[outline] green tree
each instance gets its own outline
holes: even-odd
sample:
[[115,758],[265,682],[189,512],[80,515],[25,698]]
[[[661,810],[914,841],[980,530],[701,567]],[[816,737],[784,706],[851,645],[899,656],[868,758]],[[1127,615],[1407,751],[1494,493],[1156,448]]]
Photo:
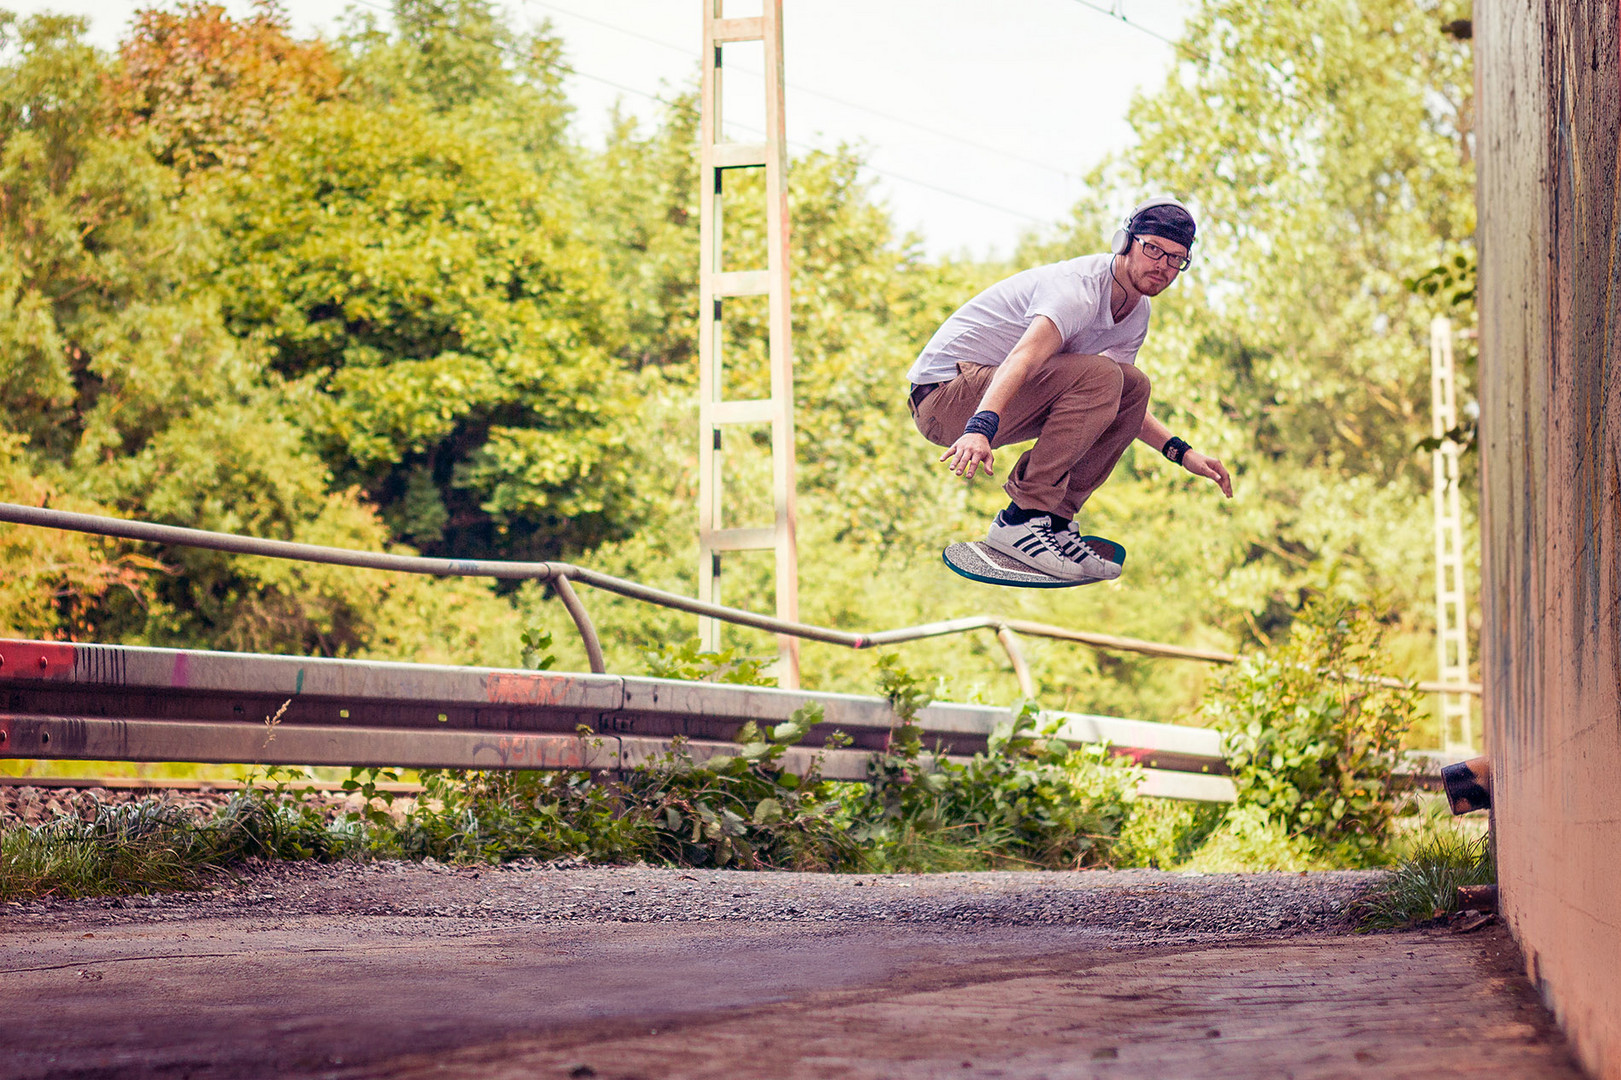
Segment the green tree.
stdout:
[[1437,303],[1408,284],[1442,260],[1470,252],[1473,223],[1471,66],[1468,45],[1442,31],[1455,12],[1452,0],[1314,0],[1297,4],[1209,1],[1189,20],[1177,67],[1160,90],[1137,99],[1130,116],[1141,143],[1094,175],[1095,191],[1054,234],[1025,246],[1024,257],[1058,257],[1099,250],[1124,209],[1146,194],[1169,189],[1190,199],[1201,218],[1196,268],[1159,301],[1142,365],[1155,381],[1155,414],[1237,468],[1238,500],[1223,505],[1188,491],[1188,480],[1139,449],[1096,504],[1150,537],[1147,563],[1182,624],[1170,637],[1193,634],[1202,623],[1265,646],[1283,638],[1301,605],[1318,593],[1371,602],[1394,612],[1390,649],[1404,667],[1430,663],[1428,467],[1412,450],[1428,429],[1428,332]]
[[[177,173],[154,159],[144,139],[119,137],[107,87],[115,81],[105,58],[83,42],[82,20],[0,15],[0,304],[16,317],[0,319],[0,421],[8,433],[0,459],[6,493],[12,498],[270,537],[369,548],[385,545],[387,535],[372,510],[339,487],[293,422],[278,378],[266,375],[257,353],[227,332],[210,285],[217,241],[198,197],[183,193]],[[444,636],[442,627],[423,631],[421,612],[478,606],[482,592],[453,585],[442,600],[421,593],[422,584],[312,566],[187,549],[160,551],[161,565],[125,547],[8,527],[0,553],[7,566],[6,623],[20,632],[247,649],[354,653],[391,641],[404,650]]]
[[1223,373],[1240,422],[1257,433],[1255,450],[1295,464],[1320,464],[1391,479],[1414,470],[1410,452],[1427,397],[1427,342],[1430,309],[1406,284],[1450,253],[1472,246],[1472,79],[1468,45],[1443,32],[1457,5],[1451,0],[1312,0],[1304,3],[1209,1],[1188,24],[1183,62],[1161,91],[1136,103],[1131,120],[1142,141],[1131,157],[1144,181],[1193,195],[1202,213],[1201,260],[1221,293],[1211,304],[1222,318],[1203,347]]
[[218,221],[224,244],[221,278],[227,323],[242,340],[263,344],[275,371],[286,378],[301,422],[341,485],[356,484],[381,510],[395,535],[429,552],[528,558],[578,550],[627,531],[641,513],[626,443],[635,385],[611,355],[604,314],[610,287],[599,256],[579,238],[581,210],[555,175],[564,148],[533,135],[514,144],[506,135],[538,113],[560,117],[555,87],[534,75],[545,63],[507,67],[508,43],[494,32],[486,6],[469,3],[443,6],[403,4],[396,38],[370,29],[350,39],[351,60],[366,93],[306,109],[287,120],[277,140],[246,169],[222,180]]

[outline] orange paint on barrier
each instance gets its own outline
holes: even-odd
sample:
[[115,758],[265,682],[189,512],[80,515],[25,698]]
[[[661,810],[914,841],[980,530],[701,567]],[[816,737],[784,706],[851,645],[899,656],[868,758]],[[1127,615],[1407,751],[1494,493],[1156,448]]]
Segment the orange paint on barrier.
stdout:
[[562,676],[552,676],[536,673],[504,672],[492,672],[487,677],[487,700],[492,704],[550,706],[560,704],[564,699],[571,680]]
[[510,768],[553,769],[585,769],[591,767],[591,749],[584,739],[568,739],[544,735],[511,735],[500,737],[496,742],[496,749],[503,766]]

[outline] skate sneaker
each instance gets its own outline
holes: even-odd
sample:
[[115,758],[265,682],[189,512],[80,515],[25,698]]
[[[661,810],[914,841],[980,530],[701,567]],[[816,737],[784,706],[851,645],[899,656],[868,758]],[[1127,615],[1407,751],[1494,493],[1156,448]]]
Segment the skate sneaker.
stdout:
[[[1081,555],[1081,543],[1064,532],[1054,530],[1051,518],[1045,514],[1034,515],[1024,523],[1008,523],[1000,512],[989,529],[987,545],[1044,574],[1064,580],[1079,580],[1103,577],[1093,569],[1100,570],[1109,564],[1093,555],[1091,566],[1083,561],[1084,557],[1072,558],[1069,551]],[[1115,566],[1109,577],[1118,576],[1119,567]]]
[[1057,534],[1057,540],[1066,557],[1082,566],[1088,576],[1102,580],[1115,580],[1122,573],[1125,554],[1124,547],[1115,542],[1101,537],[1080,534],[1078,524],[1072,520],[1064,532]]

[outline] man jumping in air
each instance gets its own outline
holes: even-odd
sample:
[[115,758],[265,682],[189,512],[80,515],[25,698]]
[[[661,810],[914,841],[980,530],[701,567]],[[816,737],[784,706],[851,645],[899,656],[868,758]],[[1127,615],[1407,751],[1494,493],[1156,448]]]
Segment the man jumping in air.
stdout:
[[1226,497],[1232,497],[1231,478],[1219,459],[1197,452],[1147,412],[1151,384],[1134,363],[1147,334],[1151,303],[1189,264],[1197,226],[1189,210],[1172,198],[1154,198],[1138,206],[1115,237],[1112,254],[1086,256],[1023,271],[985,290],[953,314],[935,333],[909,371],[911,412],[922,435],[947,450],[939,459],[968,480],[981,468],[991,476],[994,448],[1035,438],[1035,445],[1017,460],[1004,486],[1011,500],[990,525],[988,545],[1049,576],[1071,580],[1116,578],[1122,567],[1082,539],[1072,518],[1105,481],[1134,437],[1194,474],[1213,480]]

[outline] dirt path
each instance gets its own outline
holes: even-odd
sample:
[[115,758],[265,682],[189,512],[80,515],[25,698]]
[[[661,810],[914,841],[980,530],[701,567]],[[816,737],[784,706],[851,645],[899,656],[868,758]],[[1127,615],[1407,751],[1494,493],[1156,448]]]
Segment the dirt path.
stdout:
[[1502,931],[1356,936],[1335,932],[1335,910],[1367,882],[1363,875],[970,874],[906,878],[841,878],[628,869],[464,871],[395,866],[372,869],[274,868],[222,893],[117,907],[98,902],[7,909],[0,940],[0,1077],[304,1077],[903,1078],[920,1077],[1576,1077],[1563,1042],[1526,986]]

